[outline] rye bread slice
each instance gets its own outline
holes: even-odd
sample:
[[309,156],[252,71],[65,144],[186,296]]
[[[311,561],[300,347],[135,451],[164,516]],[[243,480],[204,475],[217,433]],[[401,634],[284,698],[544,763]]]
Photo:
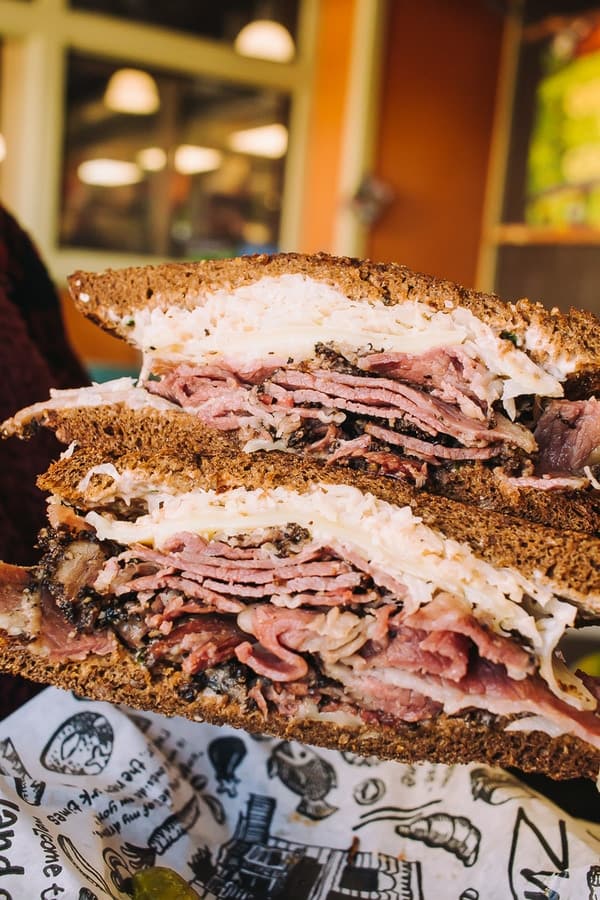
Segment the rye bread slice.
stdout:
[[286,253],[273,255],[264,254],[223,260],[211,260],[109,270],[98,273],[78,271],[69,277],[70,292],[79,310],[102,327],[126,340],[130,339],[130,329],[120,321],[139,309],[179,307],[192,310],[207,294],[221,289],[232,290],[264,278],[293,274],[320,281],[339,290],[352,300],[377,301],[390,305],[417,300],[436,310],[447,311],[459,306],[469,309],[499,334],[505,332],[520,343],[524,341],[526,332],[531,329],[540,336],[529,355],[537,362],[542,363],[565,354],[576,359],[576,379],[583,380],[587,395],[600,388],[600,322],[591,312],[575,309],[565,314],[524,298],[511,304],[494,295],[471,290],[454,283],[418,273],[396,263],[381,264],[365,260],[331,256],[323,253],[312,255]]

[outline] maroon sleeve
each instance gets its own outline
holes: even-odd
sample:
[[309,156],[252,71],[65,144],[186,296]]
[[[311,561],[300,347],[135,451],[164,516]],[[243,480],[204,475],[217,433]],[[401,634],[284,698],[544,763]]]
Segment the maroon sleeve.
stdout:
[[[0,387],[0,422],[22,407],[46,398],[51,387],[69,387],[88,383],[87,375],[68,344],[62,323],[59,300],[53,285],[31,241],[10,215],[0,208]],[[44,523],[45,505],[44,497],[35,484],[36,477],[46,470],[52,459],[58,456],[61,449],[51,434],[41,433],[27,443],[12,438],[0,443],[0,558],[12,563],[32,563],[36,558],[34,547],[37,533]]]
[[[22,407],[47,397],[51,387],[73,387],[88,383],[88,376],[68,343],[62,322],[59,297],[33,244],[12,216],[0,207],[0,388],[0,422]],[[62,450],[52,435],[41,432],[26,443],[14,438],[0,442],[0,559],[19,564],[30,564],[39,557],[35,547],[37,533],[45,522],[45,498],[36,486],[36,478]],[[0,675],[0,719],[36,693],[39,688],[21,679]]]
[[[57,292],[31,240],[10,214],[0,206],[0,290],[21,320],[31,341],[44,364],[44,375],[56,387],[71,387],[88,383],[88,376],[69,344],[64,329]],[[36,399],[41,399],[38,391]]]

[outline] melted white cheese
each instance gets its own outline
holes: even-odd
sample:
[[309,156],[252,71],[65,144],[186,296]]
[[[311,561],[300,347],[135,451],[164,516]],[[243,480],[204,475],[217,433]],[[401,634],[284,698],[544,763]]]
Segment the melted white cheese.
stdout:
[[[499,633],[518,632],[531,644],[540,660],[541,674],[557,695],[580,708],[591,708],[596,703],[580,682],[565,684],[566,674],[554,670],[550,655],[567,627],[575,623],[576,607],[557,598],[550,585],[541,577],[526,578],[513,569],[495,566],[476,556],[467,544],[451,540],[422,523],[409,507],[396,507],[348,485],[315,484],[303,494],[285,488],[251,490],[239,488],[223,492],[193,491],[181,496],[161,491],[141,479],[137,489],[135,472],[118,473],[105,465],[91,470],[81,484],[83,491],[94,471],[115,477],[115,494],[129,500],[134,496],[145,496],[150,511],[133,521],[118,520],[107,513],[89,512],[85,517],[100,537],[126,545],[141,543],[162,548],[171,537],[180,532],[193,532],[210,540],[215,534],[229,536],[293,522],[307,529],[314,540],[324,544],[340,545],[407,586],[410,600],[405,605],[414,608],[430,601],[440,589],[466,599],[476,614]],[[521,605],[526,597],[534,598],[540,611],[535,615]]]
[[264,279],[229,292],[222,290],[198,297],[198,305],[190,311],[175,307],[165,309],[142,309],[122,317],[119,323],[145,355],[143,373],[150,372],[154,358],[176,362],[213,363],[222,360],[234,363],[239,367],[270,358],[295,363],[313,358],[315,343],[330,342],[355,350],[363,348],[419,354],[436,347],[461,346],[504,380],[503,402],[511,410],[513,399],[525,393],[558,398],[563,394],[560,382],[575,366],[574,361],[564,361],[558,373],[555,365],[552,372],[535,363],[510,341],[499,338],[490,327],[463,308],[436,312],[422,302],[410,301],[395,305],[386,305],[380,301],[353,301],[331,286],[298,274]]
[[534,714],[530,714],[514,720],[505,727],[505,731],[510,732],[520,732],[541,731],[546,733],[551,737],[558,737],[565,733],[564,728],[556,722],[542,715]]
[[33,420],[44,417],[49,411],[106,406],[122,403],[132,410],[151,409],[162,411],[184,412],[180,406],[156,395],[151,394],[144,389],[136,386],[134,378],[124,377],[110,381],[81,388],[67,389],[51,389],[49,399],[21,409],[15,416],[2,423],[0,427],[7,435],[18,433]]

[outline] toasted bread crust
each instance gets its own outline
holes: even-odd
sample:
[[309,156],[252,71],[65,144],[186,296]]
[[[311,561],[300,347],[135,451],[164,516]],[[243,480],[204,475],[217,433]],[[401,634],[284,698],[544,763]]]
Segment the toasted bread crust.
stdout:
[[433,470],[430,481],[426,487],[428,491],[480,509],[489,509],[507,515],[515,516],[553,529],[579,531],[600,536],[600,491],[591,488],[586,490],[549,491],[528,487],[517,487],[503,482],[487,467],[479,462],[469,464],[457,465],[451,468],[440,467]]
[[528,328],[533,327],[542,337],[538,349],[530,353],[532,358],[542,363],[550,357],[563,354],[574,357],[578,374],[587,380],[589,390],[596,390],[600,382],[600,358],[600,322],[591,312],[572,309],[568,315],[523,298],[514,304],[503,301],[495,295],[470,290],[457,284],[414,272],[398,264],[380,264],[365,260],[335,257],[325,254],[307,255],[289,253],[273,255],[257,255],[231,259],[167,264],[91,273],[78,271],[68,278],[71,295],[80,310],[99,325],[127,340],[129,336],[127,328],[114,321],[114,313],[119,318],[142,308],[195,307],[200,297],[218,289],[232,290],[265,277],[278,277],[288,274],[298,274],[321,281],[338,289],[352,300],[379,301],[392,305],[410,300],[424,302],[434,309],[445,311],[457,306],[466,307],[498,332],[507,331],[522,339]]
[[546,774],[557,780],[578,777],[596,779],[600,766],[600,752],[575,737],[552,738],[541,732],[505,732],[507,720],[473,715],[446,717],[415,724],[405,724],[395,728],[385,725],[364,725],[355,729],[321,721],[297,720],[271,712],[266,719],[256,709],[248,710],[231,698],[206,692],[197,694],[194,700],[182,699],[181,693],[188,683],[180,672],[174,671],[155,678],[122,648],[107,657],[91,657],[81,662],[53,662],[30,653],[25,643],[0,636],[0,670],[71,691],[90,699],[125,704],[134,708],[221,725],[225,724],[251,732],[262,732],[286,739],[404,762],[428,761],[446,764],[460,764],[474,761]]
[[[527,576],[537,575],[546,578],[557,592],[577,603],[583,617],[591,620],[600,617],[600,539],[571,530],[553,529],[484,509],[476,511],[462,503],[417,491],[399,480],[360,473],[337,466],[329,466],[298,457],[290,467],[289,456],[278,452],[247,454],[223,451],[222,436],[198,430],[198,440],[191,440],[183,417],[176,416],[168,436],[164,426],[164,414],[146,415],[144,433],[136,432],[129,418],[118,417],[118,425],[129,437],[128,450],[116,450],[120,442],[104,443],[100,440],[93,446],[82,446],[70,456],[54,463],[37,482],[41,488],[57,495],[72,505],[85,507],[98,501],[90,492],[83,497],[78,485],[91,467],[107,461],[113,462],[118,470],[136,469],[159,484],[170,484],[173,489],[182,492],[196,488],[222,490],[243,486],[249,489],[284,487],[304,493],[317,481],[327,484],[349,484],[386,502],[400,506],[409,505],[424,523],[450,538],[468,544],[476,555],[495,565],[515,568]],[[179,443],[169,444],[177,428],[183,428]],[[148,439],[153,433],[156,438],[154,442]]]

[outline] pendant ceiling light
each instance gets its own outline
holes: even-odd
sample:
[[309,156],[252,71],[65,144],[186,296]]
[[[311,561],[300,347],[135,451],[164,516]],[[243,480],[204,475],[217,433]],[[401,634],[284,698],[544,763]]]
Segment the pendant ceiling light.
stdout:
[[161,171],[166,167],[167,161],[167,156],[166,152],[162,147],[151,146],[141,149],[136,155],[136,160],[138,164],[144,171],[153,172],[157,172]]
[[100,158],[83,161],[79,166],[77,172],[79,179],[86,184],[101,187],[121,187],[137,183],[142,180],[143,174],[139,167],[134,163],[120,160]]
[[287,127],[280,123],[272,124],[233,132],[229,137],[228,144],[230,148],[236,152],[256,156],[274,159],[282,158],[287,151],[288,135]]
[[295,47],[294,42],[289,32],[282,24],[270,19],[258,19],[249,23],[241,29],[234,42],[234,48],[240,55],[283,63],[291,62],[295,54]]
[[137,115],[148,115],[154,113],[159,109],[160,101],[158,89],[154,78],[148,73],[142,70],[126,68],[115,71],[109,81],[104,96],[104,104],[112,111]]
[[222,154],[218,149],[194,145],[184,144],[176,148],[174,156],[174,167],[177,172],[188,175],[205,173],[218,169],[222,161]]

